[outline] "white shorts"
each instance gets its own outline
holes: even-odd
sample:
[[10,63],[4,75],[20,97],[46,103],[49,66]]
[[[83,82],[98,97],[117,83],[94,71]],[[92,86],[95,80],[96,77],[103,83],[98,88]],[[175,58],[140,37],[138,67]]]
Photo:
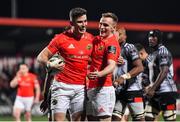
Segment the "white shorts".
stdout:
[[[133,117],[134,116],[140,115],[144,116],[144,107],[143,102],[134,102],[126,103],[123,101],[117,100],[114,108],[114,112],[113,114],[117,116],[122,117],[122,115],[125,115],[125,112],[127,115],[129,112]],[[126,110],[130,110],[129,111],[128,113],[127,113],[126,112]]]
[[115,100],[115,90],[113,86],[111,86],[109,87],[93,88],[88,90],[87,94],[88,96],[87,106],[86,111],[87,111],[87,115],[98,116],[103,116],[107,115],[108,116],[112,116],[113,108],[114,110]]
[[26,111],[31,111],[31,110],[33,103],[34,97],[26,97],[16,96],[15,103],[14,104],[14,108],[18,108],[22,109]]
[[66,113],[67,109],[69,109],[72,115],[73,114],[77,112],[83,111],[84,109],[85,90],[85,86],[84,85],[68,84],[61,82],[56,81],[54,80],[52,85],[51,86],[51,108],[54,112],[55,113]]

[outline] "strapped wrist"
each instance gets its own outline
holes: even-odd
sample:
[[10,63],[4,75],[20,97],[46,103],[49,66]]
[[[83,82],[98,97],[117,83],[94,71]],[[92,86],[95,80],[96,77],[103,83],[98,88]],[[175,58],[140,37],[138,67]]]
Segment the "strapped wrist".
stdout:
[[129,79],[131,79],[131,75],[128,73],[122,75],[119,77],[121,77],[126,80]]

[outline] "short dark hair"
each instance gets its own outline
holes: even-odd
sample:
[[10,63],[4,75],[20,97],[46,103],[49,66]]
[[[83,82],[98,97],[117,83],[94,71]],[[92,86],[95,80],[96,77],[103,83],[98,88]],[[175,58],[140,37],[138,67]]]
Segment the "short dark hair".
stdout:
[[118,23],[118,18],[114,13],[108,12],[106,13],[102,13],[102,17],[108,17],[112,18],[114,22]]
[[79,17],[83,15],[86,15],[87,14],[87,10],[83,9],[85,8],[75,7],[77,8],[72,8],[69,13],[69,15],[70,21],[74,21]]
[[22,62],[21,62],[16,65],[17,67],[16,68],[17,70],[20,69],[20,66],[23,65],[27,66],[29,70],[29,68],[28,63],[27,65],[24,61]]
[[140,50],[145,49],[143,45],[139,43],[135,43],[137,44],[134,44],[138,51],[142,51]]

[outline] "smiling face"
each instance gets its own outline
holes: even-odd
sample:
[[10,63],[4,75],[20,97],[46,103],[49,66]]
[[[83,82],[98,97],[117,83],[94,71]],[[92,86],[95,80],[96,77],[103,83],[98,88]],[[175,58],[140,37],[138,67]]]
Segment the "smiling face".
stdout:
[[149,46],[153,48],[155,48],[160,44],[162,43],[162,32],[160,30],[156,29],[152,30],[150,30],[148,34],[148,38]]
[[76,33],[78,35],[82,35],[86,32],[87,24],[87,16],[86,15],[82,15],[82,16],[75,18],[77,19],[72,22],[71,23],[74,28],[74,33]]
[[99,26],[100,36],[104,38],[105,38],[111,35],[111,33],[112,35],[115,29],[115,24],[112,18],[108,17],[103,17],[100,19]]

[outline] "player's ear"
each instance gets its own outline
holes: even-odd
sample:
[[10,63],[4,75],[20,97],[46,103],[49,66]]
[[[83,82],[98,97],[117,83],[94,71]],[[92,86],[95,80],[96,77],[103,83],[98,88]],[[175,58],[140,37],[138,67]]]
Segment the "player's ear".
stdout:
[[73,21],[70,21],[70,25],[73,26],[74,26],[74,25]]
[[111,27],[113,34],[116,30],[116,24],[113,24]]
[[116,27],[114,26],[110,27],[112,28],[112,32],[115,33],[116,31]]

